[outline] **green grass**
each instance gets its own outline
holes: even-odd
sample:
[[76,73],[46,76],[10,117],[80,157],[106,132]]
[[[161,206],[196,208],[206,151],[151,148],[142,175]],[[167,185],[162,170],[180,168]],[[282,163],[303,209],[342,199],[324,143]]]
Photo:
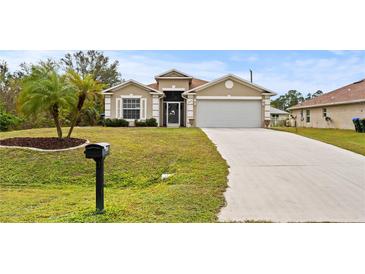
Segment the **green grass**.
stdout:
[[361,154],[365,156],[365,133],[358,133],[352,130],[330,129],[308,128],[298,128],[296,133],[296,129],[291,127],[276,127],[271,129],[277,130],[295,133],[300,135],[314,139],[330,144],[352,151]]
[[[0,148],[0,222],[214,222],[219,209],[224,205],[223,193],[226,187],[228,170],[227,164],[207,137],[200,129],[186,128],[173,129],[161,128],[113,128],[90,127],[75,129],[74,137],[85,138],[93,142],[105,141],[111,143],[111,154],[105,159],[105,202],[106,212],[102,215],[95,215],[95,162],[84,157],[83,148],[64,152],[40,152],[9,148]],[[0,133],[0,138],[34,136],[55,136],[55,129],[34,129]],[[162,181],[160,177],[162,173],[173,173],[172,177]]]

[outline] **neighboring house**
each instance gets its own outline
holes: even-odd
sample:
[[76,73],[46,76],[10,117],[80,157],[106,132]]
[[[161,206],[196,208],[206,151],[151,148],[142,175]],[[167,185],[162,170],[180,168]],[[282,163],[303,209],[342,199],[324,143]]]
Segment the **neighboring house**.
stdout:
[[105,118],[122,118],[128,120],[132,126],[135,120],[144,120],[150,118],[155,118],[160,126],[177,127],[181,126],[192,127],[262,127],[270,121],[270,97],[277,94],[271,91],[231,74],[222,77],[210,82],[195,78],[185,73],[172,69],[155,77],[156,83],[145,85],[133,80],[127,81],[103,91],[105,98]]
[[297,127],[331,128],[348,129],[354,129],[352,119],[356,117],[361,118],[365,118],[365,79],[359,81],[319,96],[308,100],[289,108],[292,115],[296,118]]
[[270,110],[271,122],[271,126],[279,126],[285,125],[285,121],[289,119],[289,113],[285,111],[275,108],[271,106]]

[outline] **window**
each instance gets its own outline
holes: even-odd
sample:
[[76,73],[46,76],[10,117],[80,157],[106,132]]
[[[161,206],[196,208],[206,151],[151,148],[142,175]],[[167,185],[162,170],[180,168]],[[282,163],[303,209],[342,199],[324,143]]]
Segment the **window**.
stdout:
[[300,112],[300,116],[302,122],[304,119],[303,108]]
[[310,110],[306,110],[306,122],[309,123],[310,121]]
[[326,118],[327,116],[327,109],[325,108],[323,108],[323,117]]
[[123,98],[123,107],[122,105],[123,113],[123,119],[131,119],[135,120],[136,119],[140,119],[140,114],[141,108],[140,99],[138,98]]

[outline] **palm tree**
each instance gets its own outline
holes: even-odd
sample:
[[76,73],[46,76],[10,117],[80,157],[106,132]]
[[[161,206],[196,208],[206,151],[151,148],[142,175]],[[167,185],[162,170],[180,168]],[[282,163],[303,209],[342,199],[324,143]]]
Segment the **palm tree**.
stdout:
[[72,86],[68,84],[64,76],[59,76],[53,67],[52,68],[40,65],[32,67],[32,71],[31,75],[24,79],[18,102],[19,109],[26,115],[36,115],[37,113],[45,111],[50,113],[57,129],[57,134],[59,138],[62,138],[62,131],[60,121],[60,113],[61,109],[66,109],[75,103],[76,100],[73,88]]
[[100,96],[100,93],[104,86],[103,84],[99,83],[95,80],[94,81],[93,75],[89,74],[85,75],[84,77],[80,76],[77,72],[73,70],[69,70],[67,74],[67,79],[69,83],[73,86],[77,93],[78,101],[73,113],[71,124],[67,137],[70,137],[79,117],[81,111],[84,105],[85,101],[95,101],[96,97]]

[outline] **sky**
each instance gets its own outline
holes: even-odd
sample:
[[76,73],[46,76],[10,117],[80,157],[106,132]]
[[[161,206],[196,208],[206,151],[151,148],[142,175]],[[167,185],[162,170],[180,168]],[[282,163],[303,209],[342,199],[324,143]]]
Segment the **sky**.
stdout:
[[[304,94],[311,93],[320,90],[327,92],[365,78],[365,51],[298,51],[294,50],[270,51],[245,50],[241,51],[214,51],[210,50],[204,51],[165,51],[155,51],[151,50],[135,51],[119,50],[121,51],[103,51],[110,59],[119,61],[119,70],[124,80],[133,79],[146,84],[154,82],[154,76],[173,68],[198,78],[210,81],[229,73],[234,74],[248,80],[249,76],[249,70],[253,69],[253,82],[274,91],[280,95],[292,89],[296,89]],[[66,53],[71,51],[0,51],[0,60],[5,60],[8,64],[11,71],[17,70],[22,62],[35,63],[42,59],[50,58],[59,59]]]

